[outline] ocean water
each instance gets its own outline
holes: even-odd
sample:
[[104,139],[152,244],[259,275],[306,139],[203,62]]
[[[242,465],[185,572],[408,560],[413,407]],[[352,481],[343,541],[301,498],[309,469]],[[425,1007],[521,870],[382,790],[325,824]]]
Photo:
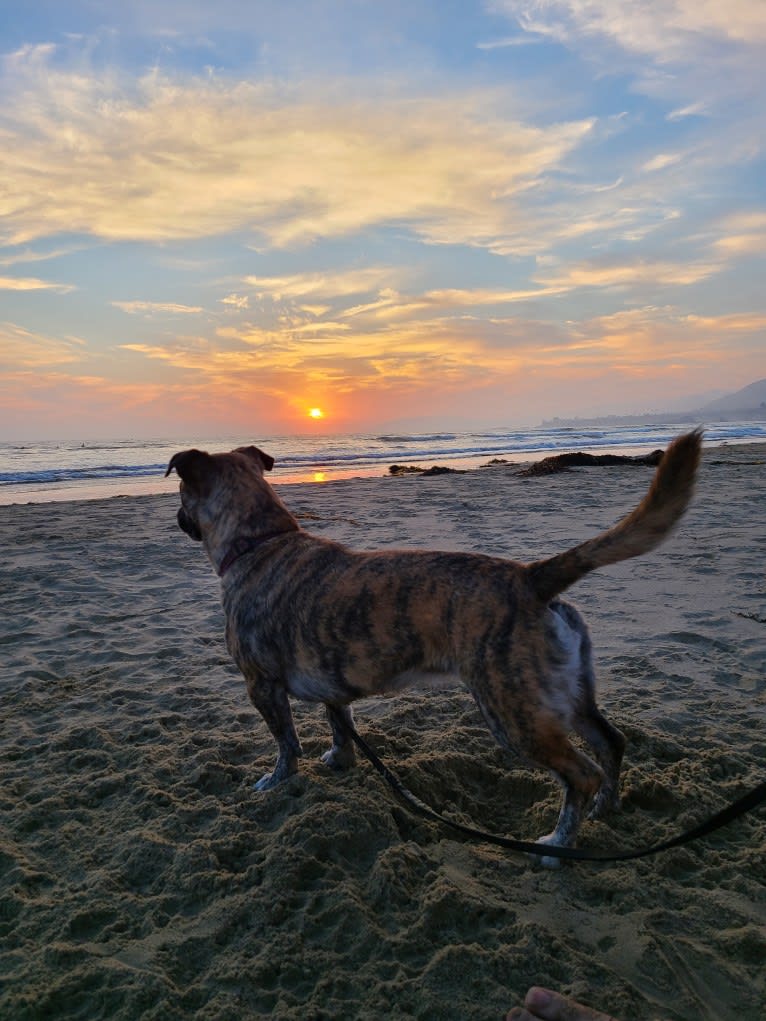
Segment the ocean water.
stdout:
[[[498,429],[479,431],[330,436],[278,436],[258,439],[258,444],[277,460],[270,480],[276,483],[323,482],[344,478],[387,474],[390,464],[445,465],[456,467],[475,467],[497,457],[515,461],[533,461],[554,453],[579,450],[597,452],[644,453],[663,446],[686,426],[671,423],[645,425],[581,426]],[[194,447],[212,452],[227,450],[254,442],[250,436],[189,437],[172,439],[128,439],[70,443],[62,441],[0,442],[0,504],[86,499],[176,491],[178,482],[175,474],[167,480],[163,475],[174,452]],[[706,444],[766,441],[766,422],[727,422],[706,424]]]

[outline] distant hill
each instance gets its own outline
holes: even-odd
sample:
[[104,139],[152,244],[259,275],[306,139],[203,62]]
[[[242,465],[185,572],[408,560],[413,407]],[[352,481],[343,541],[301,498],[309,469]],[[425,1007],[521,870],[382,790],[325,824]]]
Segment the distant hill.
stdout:
[[717,399],[706,404],[698,410],[704,414],[759,409],[766,409],[766,379],[761,379],[733,393]]
[[710,402],[697,409],[682,412],[676,411],[639,413],[628,415],[586,416],[574,418],[559,418],[543,421],[542,427],[596,426],[697,423],[744,420],[757,421],[766,420],[766,379],[761,379],[739,390]]

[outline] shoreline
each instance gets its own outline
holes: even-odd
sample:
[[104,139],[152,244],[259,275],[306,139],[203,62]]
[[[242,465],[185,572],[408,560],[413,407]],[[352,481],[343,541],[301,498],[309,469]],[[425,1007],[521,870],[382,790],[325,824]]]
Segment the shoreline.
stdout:
[[[0,506],[79,502],[158,495],[177,492],[178,480],[175,476],[166,478],[159,472],[157,477],[148,477],[140,479],[119,479],[63,485],[57,483],[35,488],[28,484],[16,484],[0,488]],[[275,488],[312,484],[324,486],[335,482],[374,478],[389,478],[388,466],[384,472],[381,466],[302,470],[280,470],[278,464],[267,479]],[[471,471],[495,467],[491,462],[495,458],[510,467],[516,464],[526,466],[560,451],[538,450],[495,455],[488,462],[487,455],[408,459],[406,463],[425,468],[439,463],[458,471]],[[646,445],[616,443],[599,447],[588,452],[632,456],[650,453]],[[702,445],[705,451],[720,449],[732,450],[741,447],[766,446],[760,437],[735,441],[711,441]],[[576,443],[571,449],[577,449]]]

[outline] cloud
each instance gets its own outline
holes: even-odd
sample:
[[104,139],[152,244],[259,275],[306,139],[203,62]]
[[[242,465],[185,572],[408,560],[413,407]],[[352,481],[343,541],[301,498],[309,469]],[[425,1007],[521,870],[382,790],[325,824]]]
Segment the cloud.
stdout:
[[677,153],[660,153],[645,163],[641,169],[645,172],[652,172],[664,169],[682,161],[682,155]]
[[762,93],[763,44],[766,40],[766,4],[761,0],[732,0],[731,4],[714,0],[523,0],[494,0],[490,10],[508,17],[525,32],[552,40],[580,53],[602,73],[632,74],[634,85],[647,94],[673,100],[675,108],[668,118],[674,121],[703,111],[707,114],[747,101],[749,111],[737,110],[737,122],[753,117],[763,124]]
[[0,257],[0,266],[6,267],[33,262],[37,262],[60,258],[71,254],[77,249],[71,248],[61,248],[49,251],[36,251],[29,249],[17,252]]
[[766,231],[759,233],[753,233],[734,235],[730,235],[720,238],[714,243],[716,248],[726,257],[736,257],[748,255],[763,256],[766,252]]
[[[730,237],[728,250],[723,239],[710,242],[709,252],[702,251],[687,259],[625,257],[562,263],[555,259],[541,259],[528,287],[514,288],[434,288],[420,292],[404,291],[388,284],[393,280],[404,281],[409,276],[405,270],[394,271],[384,268],[300,274],[277,277],[248,277],[245,282],[254,287],[260,298],[268,297],[280,302],[283,311],[276,328],[296,332],[347,330],[347,321],[356,321],[374,332],[385,324],[415,322],[422,324],[424,318],[446,317],[472,310],[484,316],[486,308],[525,303],[585,290],[618,288],[628,291],[634,288],[688,286],[710,278],[725,269],[729,259],[736,254],[734,240]],[[327,305],[306,305],[303,300],[308,297],[326,298]],[[334,319],[326,327],[321,318],[330,311]],[[370,301],[354,302],[354,297],[369,294]]]
[[122,344],[121,349],[141,354],[149,358],[169,362],[180,368],[192,368],[201,367],[206,364],[206,356],[199,353],[193,353],[184,347],[179,345],[165,346],[153,344],[135,342]]
[[576,36],[603,36],[611,39],[626,50],[648,55],[659,61],[688,59],[704,41],[727,41],[756,46],[766,41],[766,9],[760,0],[735,0],[724,5],[716,0],[618,0],[512,0],[496,0],[490,7],[515,18],[524,30],[566,41]]
[[748,211],[743,211],[726,217],[723,221],[723,227],[728,230],[743,232],[766,232],[766,212],[759,210],[752,210]]
[[235,293],[232,293],[221,299],[219,299],[220,303],[227,305],[239,310],[249,309],[249,297],[246,295],[239,295]]
[[[400,415],[419,413],[417,409],[482,408],[479,419],[495,415],[532,421],[553,409],[559,414],[579,413],[586,405],[609,411],[673,406],[680,393],[709,388],[710,371],[745,381],[758,371],[765,315],[750,313],[702,317],[670,305],[622,309],[608,314],[555,323],[502,312],[502,303],[514,306],[517,294],[499,289],[436,289],[413,295],[387,294],[388,308],[339,319],[344,303],[351,310],[356,294],[337,299],[322,286],[334,315],[310,322],[300,308],[302,287],[294,280],[295,300],[269,327],[228,318],[208,335],[193,335],[120,345],[123,383],[93,384],[94,401],[111,394],[115,409],[140,408],[161,417],[171,396],[175,415],[185,415],[193,422],[193,407],[205,408],[205,419],[250,429],[294,429],[308,406],[329,404],[346,428],[358,428],[372,413],[382,422],[395,406]],[[584,263],[575,271],[548,266],[547,272],[560,274],[560,287],[623,287],[628,274],[635,276],[639,267],[622,265],[615,271]],[[684,269],[676,264],[656,262],[643,267],[646,282]],[[69,388],[74,395],[86,393],[85,377],[73,371]],[[142,358],[153,364],[146,389],[140,385]],[[26,386],[39,396],[45,384],[29,375]],[[11,339],[8,349],[29,351],[29,344]],[[58,352],[71,359],[79,349],[62,345]],[[66,378],[60,373],[56,386],[63,394]],[[608,396],[617,386],[619,395],[610,406]],[[738,225],[756,221],[743,214]]]
[[724,333],[747,333],[762,334],[766,327],[766,313],[734,313],[725,315],[711,316],[704,316],[692,314],[685,315],[684,319],[692,328],[703,330],[716,335]]
[[13,323],[0,323],[0,365],[4,373],[65,365],[81,361],[85,353],[83,341],[77,338],[53,338],[30,331]]
[[[670,153],[636,156],[626,144],[615,161],[600,165],[595,180],[589,153],[603,145],[614,125],[587,118],[537,126],[503,113],[498,92],[456,89],[441,95],[368,94],[363,86],[255,83],[150,74],[131,82],[114,72],[97,75],[60,70],[45,54],[21,55],[6,69],[3,83],[11,99],[0,118],[6,145],[0,182],[5,214],[0,234],[13,244],[72,232],[109,240],[182,241],[235,231],[249,237],[257,250],[304,247],[321,238],[339,238],[387,227],[426,243],[465,245],[513,256],[539,255],[569,240],[642,240],[689,200],[689,174],[703,181],[716,163],[753,157],[759,134],[742,130],[737,144],[697,145]],[[246,285],[261,294],[291,296],[293,286],[306,287],[305,296],[322,298],[322,289],[338,286],[319,272],[313,282],[291,275],[249,278]],[[363,294],[402,284],[391,268],[359,269],[347,285]],[[665,178],[661,190],[648,172],[663,170]]]
[[696,102],[670,112],[666,116],[667,121],[674,121],[681,120],[688,117],[699,116],[704,116],[706,112],[706,108],[704,103]]
[[335,299],[365,293],[371,293],[388,286],[402,274],[402,270],[393,268],[369,266],[362,269],[328,272],[314,272],[300,273],[281,276],[246,276],[243,282],[254,289],[259,296],[268,296],[278,301],[284,298],[301,299],[320,297]]
[[749,255],[766,257],[766,213],[759,211],[741,213],[727,217],[720,224],[721,235],[713,243],[713,248],[722,258],[735,259]]
[[460,243],[507,251],[534,226],[523,196],[550,172],[558,170],[590,134],[590,119],[534,126],[498,113],[499,95],[481,91],[404,98],[390,95],[369,95],[357,88],[302,86],[164,77],[154,72],[137,81],[123,81],[118,74],[61,71],[37,52],[19,54],[5,66],[3,87],[8,96],[0,122],[5,157],[0,175],[6,244],[17,244],[52,235],[77,233],[109,240],[179,241],[234,231],[250,231],[260,246],[301,246],[321,237],[341,237],[379,225],[396,225],[430,243]]
[[[53,366],[37,365],[3,373],[0,377],[0,421],[6,434],[25,439],[58,437],[99,438],[124,435],[117,424],[123,414],[133,418],[144,435],[160,435],[179,423],[188,423],[189,432],[195,434],[198,427],[202,395],[195,392],[191,399],[184,387],[168,382],[119,382],[107,376],[59,371]],[[167,414],[168,405],[173,407],[172,417]]]
[[[373,335],[387,329],[406,330],[408,322],[420,330],[426,322],[454,320],[457,316],[486,317],[490,309],[496,319],[503,306],[518,305],[593,290],[616,291],[646,297],[646,290],[693,286],[724,271],[735,257],[757,250],[764,232],[757,214],[742,214],[724,221],[717,234],[696,241],[692,254],[685,258],[612,256],[571,262],[554,258],[541,258],[526,287],[433,288],[420,291],[403,290],[387,284],[412,279],[412,272],[373,266],[364,271],[339,269],[328,273],[309,272],[276,277],[247,277],[244,283],[255,288],[259,299],[273,299],[279,307],[269,328],[265,328],[266,317],[262,314],[255,334],[261,344],[265,335],[288,337],[330,335],[356,331],[343,343],[358,344],[363,331]],[[325,304],[306,303],[306,298],[325,298]],[[681,238],[680,251],[687,247]]]
[[498,49],[518,47],[538,44],[543,39],[536,39],[528,34],[526,35],[516,35],[477,43],[477,49],[489,51]]
[[[168,365],[175,387],[180,386],[188,400],[227,401],[232,408],[259,405],[262,395],[283,408],[310,403],[312,394],[357,409],[363,420],[372,406],[383,416],[386,394],[402,410],[437,401],[446,408],[451,400],[488,409],[481,395],[493,393],[499,411],[502,397],[518,392],[514,413],[523,406],[528,417],[542,416],[541,399],[551,407],[549,395],[528,396],[543,381],[550,392],[563,395],[559,414],[579,412],[588,401],[598,399],[599,407],[619,412],[621,401],[634,400],[636,409],[673,407],[681,393],[708,388],[711,368],[745,380],[757,370],[764,315],[694,317],[671,306],[648,306],[556,324],[520,317],[433,316],[351,328],[343,335],[331,330],[308,341],[298,330],[267,330],[247,324],[220,328],[212,339],[188,338],[161,345],[125,344],[127,349]],[[620,389],[611,406],[603,388]],[[728,344],[741,336],[745,341]]]
[[202,307],[171,303],[163,303],[136,300],[132,301],[112,301],[111,304],[125,312],[131,314],[143,313],[149,315],[157,314],[180,315],[200,314],[205,311]]
[[291,322],[286,323],[286,327],[290,333],[298,336],[303,335],[312,335],[319,336],[323,334],[333,334],[344,333],[350,329],[348,324],[329,321],[313,321],[311,322],[299,322],[295,323]]
[[343,318],[359,318],[369,321],[389,321],[417,318],[421,312],[448,314],[466,309],[478,309],[522,302],[562,293],[570,288],[566,286],[541,287],[513,290],[479,288],[475,289],[446,288],[427,291],[419,295],[404,295],[391,290],[382,292],[377,301],[351,307],[340,313]]
[[719,272],[723,265],[719,262],[705,261],[674,262],[667,260],[638,260],[620,263],[611,260],[607,263],[585,262],[569,265],[563,272],[539,277],[540,282],[548,288],[567,290],[597,287],[628,287],[645,284],[668,286],[675,285],[685,286],[700,282]]
[[76,289],[72,286],[46,281],[35,278],[30,278],[10,277],[0,276],[0,290],[24,291],[39,290],[51,290],[61,293],[68,293]]

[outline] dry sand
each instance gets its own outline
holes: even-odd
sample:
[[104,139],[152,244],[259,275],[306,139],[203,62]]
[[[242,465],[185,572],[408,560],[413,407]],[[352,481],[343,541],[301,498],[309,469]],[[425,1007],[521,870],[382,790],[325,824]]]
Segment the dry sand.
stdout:
[[[762,809],[704,841],[637,863],[541,869],[522,857],[456,837],[407,813],[366,762],[347,775],[330,774],[317,760],[329,742],[321,707],[296,706],[306,756],[301,773],[276,790],[256,795],[250,785],[271,766],[275,749],[224,649],[218,584],[201,550],[175,527],[176,497],[158,496],[0,508],[1,783],[0,891],[0,1017],[10,1019],[397,1019],[498,1021],[533,982],[561,988],[624,1019],[760,1019],[766,1016],[766,814]],[[766,445],[707,450],[695,503],[677,532],[659,552],[588,577],[570,593],[591,624],[603,707],[628,738],[621,814],[583,827],[580,846],[623,849],[668,837],[722,807],[763,778],[766,628]],[[359,548],[411,546],[472,550],[523,559],[552,554],[609,525],[635,504],[651,478],[651,468],[592,468],[548,478],[522,479],[511,465],[457,475],[372,479],[282,488],[282,495],[308,528]],[[416,794],[461,820],[529,839],[551,829],[559,795],[546,775],[525,768],[495,746],[466,692],[445,688],[359,704],[358,726]]]

